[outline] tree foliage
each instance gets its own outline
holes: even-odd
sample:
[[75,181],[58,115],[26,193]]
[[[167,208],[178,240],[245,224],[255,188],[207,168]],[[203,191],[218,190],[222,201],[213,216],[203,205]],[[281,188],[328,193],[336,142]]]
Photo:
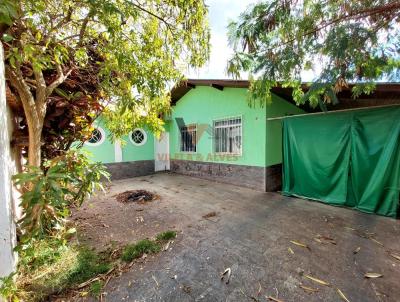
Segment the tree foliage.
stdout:
[[55,97],[73,98],[76,92],[71,89],[62,92],[62,85],[76,73],[90,65],[98,66],[95,74],[98,83],[96,92],[76,89],[82,93],[78,99],[98,97],[105,108],[109,127],[118,138],[138,125],[147,125],[156,132],[161,130],[163,125],[160,114],[169,110],[168,84],[179,80],[182,76],[182,69],[188,66],[201,66],[208,59],[209,49],[209,32],[206,18],[207,10],[203,1],[157,0],[21,0],[12,12],[0,15],[3,19],[12,15],[14,21],[6,20],[8,27],[3,30],[2,40],[6,57],[6,75],[11,91],[23,106],[29,132],[29,164],[37,167],[40,163],[40,150],[43,126],[49,103]]
[[[293,88],[293,98],[299,104],[308,101],[314,106],[337,101],[335,94],[352,82],[358,83],[353,89],[353,96],[357,97],[362,93],[370,93],[374,88],[374,81],[382,79],[390,79],[399,67],[400,32],[399,28],[400,18],[400,3],[396,1],[380,0],[357,1],[353,0],[329,0],[325,1],[311,0],[270,0],[261,2],[248,8],[237,20],[229,24],[229,40],[235,51],[228,64],[227,72],[238,77],[242,71],[250,72],[255,79],[252,83],[252,100],[260,99],[264,102],[271,102],[270,88],[278,84]],[[301,75],[304,70],[313,70],[317,75],[306,95],[301,87]]]
[[96,191],[103,188],[100,182],[103,178],[108,178],[109,175],[101,163],[93,163],[89,161],[85,155],[75,150],[70,150],[63,155],[44,162],[43,169],[36,167],[30,167],[29,170],[14,176],[15,184],[22,189],[27,188],[22,196],[22,200],[20,205],[23,211],[23,215],[18,225],[22,234],[20,238],[23,244],[35,238],[42,238],[50,235],[54,236],[65,227],[66,218],[70,215],[70,207],[74,205],[79,207],[86,198]]

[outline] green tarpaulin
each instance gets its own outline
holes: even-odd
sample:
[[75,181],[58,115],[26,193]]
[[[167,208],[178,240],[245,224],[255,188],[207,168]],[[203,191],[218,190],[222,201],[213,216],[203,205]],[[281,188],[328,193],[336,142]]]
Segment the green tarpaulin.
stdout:
[[293,195],[321,201],[329,204],[352,207],[365,212],[395,217],[399,202],[400,180],[400,106],[379,108],[315,115],[286,118],[283,122],[283,191],[284,195]]

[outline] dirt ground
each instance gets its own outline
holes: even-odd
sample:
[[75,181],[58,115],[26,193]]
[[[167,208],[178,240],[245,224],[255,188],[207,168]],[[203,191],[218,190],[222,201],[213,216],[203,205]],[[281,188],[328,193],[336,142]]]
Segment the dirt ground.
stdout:
[[[400,301],[400,261],[390,255],[400,255],[400,220],[365,214],[353,210],[325,205],[320,203],[285,197],[275,193],[265,193],[230,185],[217,183],[181,175],[163,173],[149,176],[112,182],[109,193],[95,197],[74,215],[83,241],[101,250],[112,242],[116,245],[131,243],[167,230],[178,230],[178,237],[169,249],[132,266],[131,270],[110,281],[105,289],[104,301],[268,301],[269,296],[283,302],[294,301],[346,301],[339,295],[338,288],[350,302],[389,301]],[[123,203],[115,201],[115,195],[125,190],[146,189],[159,195],[160,199],[145,204]],[[229,284],[220,279],[221,273],[228,267],[232,272]],[[382,274],[380,278],[364,278],[367,272]],[[306,276],[317,278],[330,284],[324,285]],[[213,212],[217,215],[206,218],[202,217]],[[311,292],[301,286],[317,290]]]

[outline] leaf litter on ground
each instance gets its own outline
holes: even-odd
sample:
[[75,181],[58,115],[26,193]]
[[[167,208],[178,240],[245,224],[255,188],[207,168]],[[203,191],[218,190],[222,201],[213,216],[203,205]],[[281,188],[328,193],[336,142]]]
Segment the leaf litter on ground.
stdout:
[[342,299],[343,300],[347,302],[350,302],[344,294],[338,287],[337,290],[337,291],[339,295]]
[[379,273],[370,272],[366,272],[368,273],[365,273],[364,277],[367,278],[378,278],[383,277],[383,275]]
[[311,250],[309,246],[305,244],[294,240],[290,240],[291,243],[298,246],[308,249],[310,252]]
[[306,286],[305,286],[301,284],[299,286],[305,291],[309,293],[313,293],[319,291],[319,289],[317,288],[313,288]]
[[[221,281],[225,279],[226,281],[226,282],[224,283],[229,284],[231,276],[231,268],[226,268],[222,274],[221,275]],[[226,276],[226,279],[225,278]]]
[[330,286],[330,284],[329,283],[319,279],[311,276],[309,275],[304,275],[304,277],[320,284],[326,286]]

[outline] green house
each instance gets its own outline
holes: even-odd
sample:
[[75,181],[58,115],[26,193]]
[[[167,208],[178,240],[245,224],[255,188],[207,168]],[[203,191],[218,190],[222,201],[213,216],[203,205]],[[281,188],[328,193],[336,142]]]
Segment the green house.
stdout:
[[[219,80],[186,80],[171,90],[172,112],[165,120],[165,132],[157,139],[146,129],[135,129],[124,139],[126,143],[111,143],[107,138],[107,131],[100,119],[90,140],[85,143],[85,148],[94,154],[94,159],[106,164],[114,179],[118,179],[150,174],[159,171],[168,171],[251,188],[263,191],[275,191],[283,188],[283,193],[350,207],[389,216],[395,216],[400,186],[398,170],[400,159],[396,148],[400,148],[398,133],[400,114],[399,99],[400,85],[395,83],[379,83],[373,93],[354,101],[351,95],[351,85],[338,94],[340,105],[329,105],[330,112],[326,113],[307,107],[297,107],[292,101],[290,88],[276,87],[272,89],[272,104],[261,106],[257,104],[250,106],[248,102],[249,81]],[[368,195],[365,188],[371,188],[370,181],[382,184]],[[354,137],[363,137],[357,145]],[[339,154],[348,154],[342,160]],[[343,129],[343,134],[339,135],[338,129]],[[380,161],[389,163],[389,157],[391,162],[385,166]],[[368,199],[368,206],[361,203]],[[282,168],[282,158],[286,160]],[[338,146],[337,152],[332,146]]]
[[101,120],[96,123],[93,137],[86,142],[84,148],[93,154],[93,159],[105,163],[108,167],[113,179],[127,178],[167,170],[174,172],[253,188],[264,191],[276,190],[281,184],[282,142],[281,121],[267,121],[268,118],[304,113],[303,111],[288,100],[273,93],[272,105],[259,106],[261,105],[249,106],[247,95],[249,82],[245,81],[219,80],[189,80],[172,89],[172,114],[166,118],[165,131],[158,140],[148,129],[135,129],[124,139],[125,143],[111,143],[108,139],[108,131]]

